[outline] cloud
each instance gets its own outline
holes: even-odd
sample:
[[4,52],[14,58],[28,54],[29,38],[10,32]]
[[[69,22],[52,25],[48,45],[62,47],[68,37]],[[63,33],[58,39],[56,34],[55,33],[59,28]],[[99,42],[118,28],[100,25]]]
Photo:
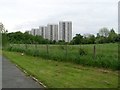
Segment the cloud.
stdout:
[[118,0],[90,0],[92,1],[86,0],[43,0],[9,0],[11,1],[5,0],[1,0],[0,3],[0,11],[3,11],[1,12],[0,13],[0,20],[3,22],[10,32],[19,30],[24,31],[27,29],[28,30],[32,28],[36,28],[41,25],[46,25],[49,23],[57,23],[60,21],[65,20],[72,21],[73,23],[73,36],[77,33],[83,33],[81,34],[87,33],[91,33],[96,34],[100,28],[105,27],[111,28],[115,28],[117,32],[117,20],[118,22],[117,6]]

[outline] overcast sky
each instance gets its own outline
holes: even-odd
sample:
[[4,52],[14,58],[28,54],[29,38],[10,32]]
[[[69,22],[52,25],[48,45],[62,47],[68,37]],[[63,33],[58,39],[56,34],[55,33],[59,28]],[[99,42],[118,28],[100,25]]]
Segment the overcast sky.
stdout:
[[0,0],[0,22],[2,22],[8,30],[10,32],[21,31],[23,32],[32,28],[38,28],[38,26],[45,25],[46,25],[49,23],[57,23],[60,21],[72,21],[73,25],[73,36],[77,33],[85,34],[87,33],[96,34],[99,30],[100,28],[104,27],[108,27],[108,29],[114,28],[117,33],[118,29],[118,1],[120,0]]

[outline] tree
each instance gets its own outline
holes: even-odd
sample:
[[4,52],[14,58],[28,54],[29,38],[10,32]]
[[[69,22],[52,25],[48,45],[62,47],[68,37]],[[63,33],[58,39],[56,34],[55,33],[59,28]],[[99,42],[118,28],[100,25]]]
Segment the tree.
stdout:
[[[7,31],[2,23],[0,23],[0,40],[1,38],[0,43],[0,47],[2,45],[2,47],[6,46],[8,43],[7,32],[9,31]],[[1,44],[1,43],[2,43],[3,44]]]
[[76,35],[71,42],[73,42],[75,44],[81,44],[83,40],[83,36],[79,34],[76,34]]
[[3,24],[1,22],[0,25],[0,33],[6,32],[5,31],[5,29]]
[[90,35],[89,38],[89,44],[94,44],[95,42],[95,36],[94,35]]
[[95,38],[99,38],[100,37],[99,33],[97,33],[97,37]]
[[7,31],[2,23],[0,23],[0,33],[7,33],[8,31],[8,29]]
[[26,33],[28,32],[23,33],[19,31],[17,32],[8,33],[7,36],[10,43],[19,44],[49,44],[47,43],[52,44],[56,42],[54,40],[54,42],[47,39],[45,39],[41,36],[35,35],[37,36],[34,36],[30,34]]
[[115,29],[111,29],[108,37],[109,42],[113,42],[113,43],[117,41],[117,35],[114,30]]
[[109,31],[105,26],[103,29],[102,27],[99,31],[99,35],[104,37],[108,37],[109,35]]
[[107,38],[102,36],[98,38],[96,38],[95,43],[99,44],[100,42],[100,44],[107,43]]
[[119,35],[118,33],[116,42],[119,42],[120,44],[120,33]]
[[58,40],[57,44],[65,45],[63,44],[65,44],[65,40]]
[[85,44],[94,44],[95,42],[95,36],[92,34],[84,34],[84,37],[82,43]]

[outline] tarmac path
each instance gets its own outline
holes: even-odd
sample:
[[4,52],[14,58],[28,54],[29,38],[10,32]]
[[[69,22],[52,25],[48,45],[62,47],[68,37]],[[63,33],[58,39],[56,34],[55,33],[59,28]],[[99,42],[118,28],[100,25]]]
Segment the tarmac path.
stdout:
[[38,83],[33,80],[32,78],[27,76],[19,69],[12,63],[4,57],[0,56],[0,59],[3,59],[1,60],[0,61],[2,61],[2,88],[43,88],[43,86],[42,86]]

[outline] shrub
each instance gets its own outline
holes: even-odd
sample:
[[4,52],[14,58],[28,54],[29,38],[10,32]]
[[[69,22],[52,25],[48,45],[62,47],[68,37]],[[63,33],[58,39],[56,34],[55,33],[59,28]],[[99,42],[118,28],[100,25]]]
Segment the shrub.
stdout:
[[81,48],[79,48],[79,55],[83,55],[81,56],[86,55],[87,55],[87,51],[85,49]]
[[39,51],[40,50],[34,50],[33,53],[34,58],[35,57],[40,56]]
[[64,45],[60,45],[60,49],[65,50],[66,48]]
[[11,46],[7,48],[8,51],[12,51],[12,46]]

